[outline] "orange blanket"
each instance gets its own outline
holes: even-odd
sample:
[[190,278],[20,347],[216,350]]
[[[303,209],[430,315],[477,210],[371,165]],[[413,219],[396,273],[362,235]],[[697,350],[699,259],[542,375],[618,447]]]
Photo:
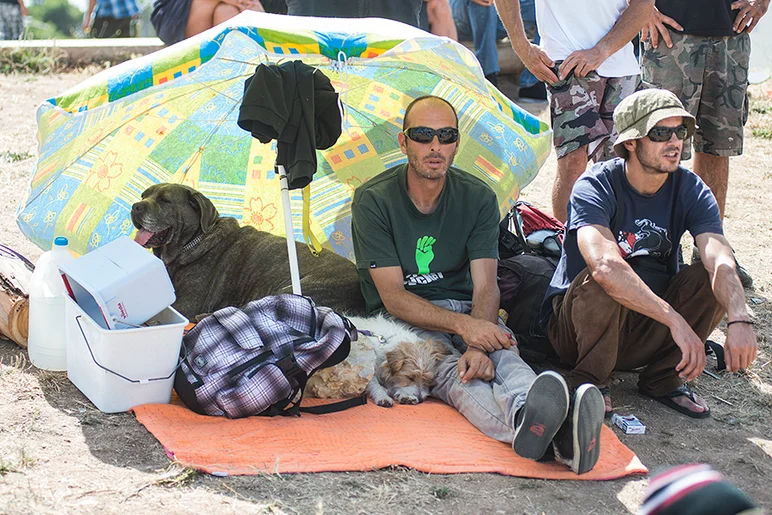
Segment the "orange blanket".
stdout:
[[[235,420],[197,415],[180,404],[139,406],[133,410],[137,418],[162,444],[171,458],[182,464],[216,475],[249,475],[253,474],[343,471],[364,471],[399,465],[430,473],[455,473],[490,472],[532,478],[606,480],[647,471],[634,453],[619,441],[612,431],[604,425],[601,438],[601,454],[596,468],[580,477],[558,463],[538,463],[518,457],[507,444],[486,437],[454,409],[434,399],[416,406],[399,405],[389,409],[379,407],[371,403],[336,413],[321,415],[304,414],[300,417],[253,417]],[[309,398],[308,404],[319,402]]]

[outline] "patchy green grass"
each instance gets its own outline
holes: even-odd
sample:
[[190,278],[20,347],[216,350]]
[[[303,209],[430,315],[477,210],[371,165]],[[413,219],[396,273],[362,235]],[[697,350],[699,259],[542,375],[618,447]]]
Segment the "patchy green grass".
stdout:
[[19,73],[25,73],[46,74],[63,69],[64,65],[62,58],[64,52],[58,48],[46,49],[16,48],[0,50],[0,73],[4,74]]
[[749,107],[750,113],[759,114],[772,114],[772,101],[764,95],[761,98],[753,97],[750,100],[750,105]]
[[162,477],[152,482],[152,484],[156,486],[175,487],[181,487],[190,483],[202,474],[198,470],[188,467],[182,468],[176,465],[171,465]]
[[15,472],[19,471],[15,467],[8,463],[2,460],[0,460],[0,477],[1,477],[9,473]]
[[770,128],[752,128],[752,132],[753,136],[765,139],[772,139],[772,129]]
[[765,86],[759,87],[757,86],[751,90],[750,97],[748,127],[753,135],[755,137],[772,140],[772,96]]
[[12,163],[23,161],[32,158],[33,154],[29,152],[20,152],[22,153],[11,151],[4,151],[0,153],[0,160],[4,160],[8,161]]
[[439,487],[433,490],[432,495],[436,498],[440,500],[446,499],[453,496],[452,489],[447,487]]
[[17,458],[10,461],[0,457],[0,477],[1,477],[9,473],[14,473],[19,472],[23,469],[32,468],[37,462],[37,461],[24,446],[19,446],[16,450]]

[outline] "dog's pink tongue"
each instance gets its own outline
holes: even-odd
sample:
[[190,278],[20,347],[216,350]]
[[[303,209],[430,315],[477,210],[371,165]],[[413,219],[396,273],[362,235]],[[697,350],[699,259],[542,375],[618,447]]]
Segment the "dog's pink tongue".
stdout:
[[148,241],[154,234],[154,233],[143,228],[139,228],[135,236],[135,242],[143,246],[145,246]]

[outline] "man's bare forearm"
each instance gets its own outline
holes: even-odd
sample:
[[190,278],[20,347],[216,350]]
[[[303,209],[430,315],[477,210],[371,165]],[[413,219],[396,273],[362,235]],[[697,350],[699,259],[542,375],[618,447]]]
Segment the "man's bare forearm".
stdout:
[[475,290],[473,294],[471,315],[472,317],[486,320],[496,324],[498,323],[498,314],[500,303],[500,291],[496,283]]
[[599,50],[607,57],[612,55],[631,41],[651,19],[655,13],[655,0],[630,0],[628,7],[622,14],[609,33],[600,40],[594,47]]
[[454,312],[440,307],[408,291],[401,291],[390,294],[387,298],[382,298],[386,310],[392,315],[414,326],[427,330],[455,334],[460,333],[465,320],[469,318],[469,315]]
[[728,320],[748,320],[749,318],[746,305],[744,291],[737,274],[733,252],[723,237],[717,236],[700,236],[696,238],[702,259],[702,263],[709,275],[713,292],[717,301],[727,312]]
[[674,323],[682,318],[668,303],[654,293],[640,278],[626,262],[620,259],[600,264],[591,270],[592,277],[610,297],[622,305],[657,321],[668,327],[672,327]]
[[735,267],[727,264],[722,264],[715,271],[711,278],[711,283],[714,295],[719,304],[724,307],[727,313],[728,320],[732,321],[737,320],[749,320],[749,316],[746,305],[744,292],[738,276]]
[[494,4],[511,41],[513,49],[520,55],[530,43],[525,32],[524,26],[520,9],[520,4],[519,0],[496,0]]
[[653,292],[638,276],[620,254],[618,245],[614,239],[610,229],[602,226],[586,226],[577,230],[578,246],[592,277],[610,297],[622,305],[655,320],[672,329],[684,320],[676,310]]

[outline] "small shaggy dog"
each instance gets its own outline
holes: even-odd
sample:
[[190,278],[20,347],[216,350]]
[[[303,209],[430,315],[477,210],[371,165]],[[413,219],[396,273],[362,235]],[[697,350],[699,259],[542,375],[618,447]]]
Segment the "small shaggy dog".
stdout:
[[440,342],[422,339],[406,324],[379,316],[369,317],[348,317],[359,331],[358,341],[352,342],[350,356],[339,365],[318,371],[310,378],[306,392],[310,397],[329,398],[339,398],[360,395],[364,389],[374,403],[383,407],[392,407],[395,401],[402,404],[418,404],[428,396],[431,388],[435,383],[438,367],[442,360],[451,356],[451,350]]

